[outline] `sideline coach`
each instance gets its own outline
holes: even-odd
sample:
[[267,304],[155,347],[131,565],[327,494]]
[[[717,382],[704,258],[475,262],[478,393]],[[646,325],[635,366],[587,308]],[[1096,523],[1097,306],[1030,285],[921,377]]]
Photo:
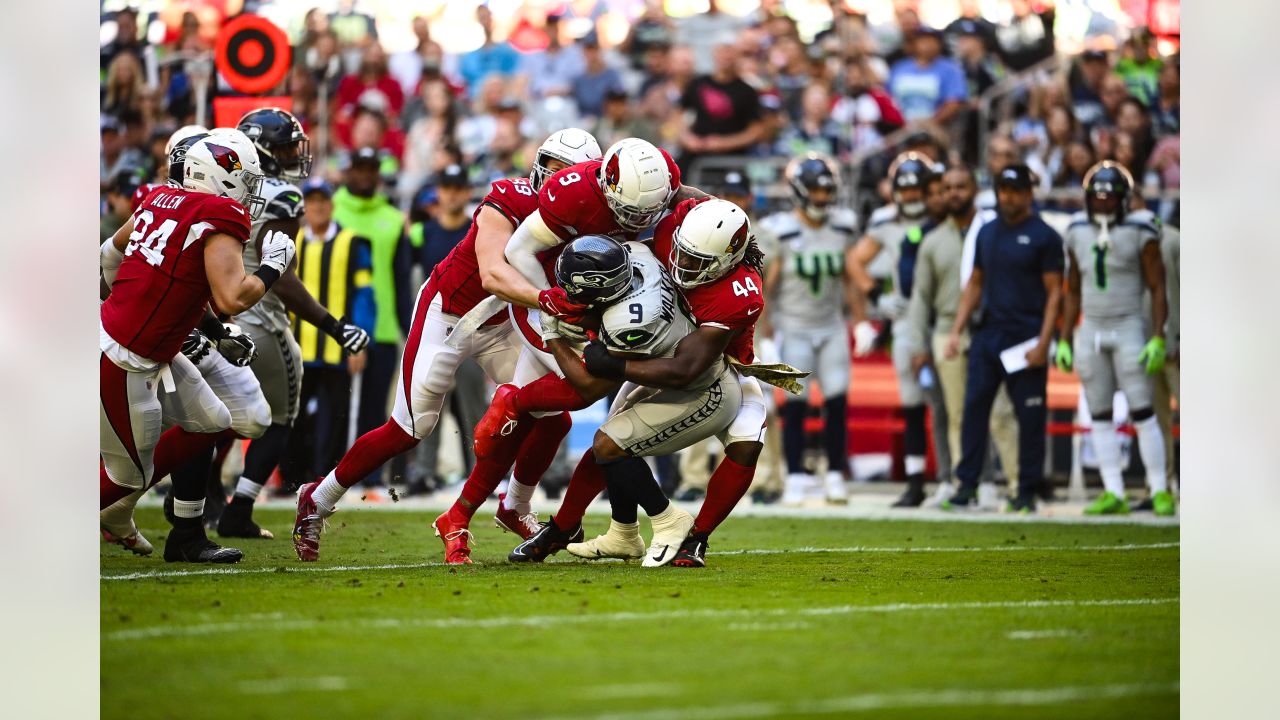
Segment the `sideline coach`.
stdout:
[[[1019,428],[1019,488],[1009,507],[1014,512],[1034,512],[1036,495],[1043,484],[1046,437],[1048,354],[1059,311],[1064,265],[1063,239],[1032,208],[1033,177],[1027,166],[1019,163],[1002,169],[995,182],[998,216],[978,231],[973,271],[966,286],[946,347],[946,358],[958,355],[963,330],[977,307],[981,307],[972,332],[962,427],[962,458],[955,471],[961,487],[944,507],[975,507],[976,489],[987,451],[991,409],[1002,382],[1007,383]],[[1025,353],[1025,367],[1009,372],[1000,358],[1002,351],[1034,339],[1034,346]]]

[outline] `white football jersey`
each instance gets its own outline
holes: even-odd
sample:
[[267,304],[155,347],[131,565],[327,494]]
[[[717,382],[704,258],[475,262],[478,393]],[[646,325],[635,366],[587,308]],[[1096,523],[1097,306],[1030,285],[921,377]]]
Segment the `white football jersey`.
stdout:
[[[677,344],[696,329],[696,325],[682,305],[677,287],[648,246],[639,242],[626,242],[635,276],[631,291],[605,309],[601,315],[601,339],[611,351],[653,357],[674,357]],[[723,367],[722,358],[690,385],[689,389],[699,389],[714,382]]]
[[[303,200],[301,191],[295,186],[278,178],[264,177],[260,192],[265,201],[265,208],[258,218],[253,220],[250,241],[245,245],[243,258],[246,275],[254,273],[260,266],[258,236],[264,224],[274,220],[301,219],[303,215]],[[268,291],[259,302],[236,318],[237,323],[250,323],[281,332],[289,332],[290,324],[286,307],[274,291]]]

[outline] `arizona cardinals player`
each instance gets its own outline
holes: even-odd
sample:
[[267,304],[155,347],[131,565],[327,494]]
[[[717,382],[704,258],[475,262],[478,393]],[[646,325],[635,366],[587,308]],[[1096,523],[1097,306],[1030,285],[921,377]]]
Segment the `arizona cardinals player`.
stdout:
[[[128,223],[102,246],[103,279],[110,291],[101,309],[100,344],[101,508],[149,484],[161,466],[171,468],[205,450],[232,426],[231,414],[179,350],[211,301],[218,311],[228,314],[242,312],[257,302],[293,260],[293,240],[279,233],[263,240],[263,266],[253,275],[245,275],[241,254],[253,217],[264,205],[257,191],[262,179],[257,153],[247,138],[235,130],[219,130],[196,142],[186,154],[183,189],[164,187],[152,191]],[[235,562],[242,556],[238,550],[219,547],[206,537],[202,521],[204,486],[175,490],[175,527],[166,540],[166,561]],[[161,436],[161,425],[166,408],[177,425]],[[174,395],[162,410],[161,391]]]
[[[402,361],[401,376],[391,420],[359,438],[331,473],[321,480],[300,489],[294,536],[295,550],[302,561],[318,559],[320,529],[347,488],[396,455],[411,448],[435,428],[445,395],[451,388],[456,368],[467,356],[475,359],[495,383],[510,382],[521,347],[503,309],[508,302],[542,309],[551,314],[582,311],[582,307],[568,303],[562,294],[533,288],[502,256],[508,239],[525,218],[538,210],[538,190],[551,173],[600,156],[600,148],[591,134],[573,127],[553,134],[540,147],[529,179],[497,180],[475,213],[471,231],[434,270],[418,294]],[[452,512],[453,521],[445,534],[461,537],[475,512],[515,463],[515,487],[528,487],[528,494],[554,458],[554,452],[569,429],[568,414],[558,413],[528,426],[506,452],[479,458]],[[496,517],[499,526],[526,537],[538,524],[526,500],[524,507],[504,502]],[[490,308],[476,331],[455,345],[446,342],[463,316],[484,312],[485,307]]]

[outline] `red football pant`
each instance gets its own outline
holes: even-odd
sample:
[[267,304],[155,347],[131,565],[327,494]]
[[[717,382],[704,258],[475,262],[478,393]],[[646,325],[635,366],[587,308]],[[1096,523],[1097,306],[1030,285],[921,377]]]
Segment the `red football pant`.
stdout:
[[607,487],[602,470],[596,461],[592,450],[587,449],[574,471],[559,510],[553,515],[552,520],[561,531],[571,530],[580,524],[587,508]]
[[725,520],[737,504],[747,492],[754,477],[755,467],[742,466],[725,456],[716,468],[708,482],[707,494],[691,531],[696,534],[710,534]]

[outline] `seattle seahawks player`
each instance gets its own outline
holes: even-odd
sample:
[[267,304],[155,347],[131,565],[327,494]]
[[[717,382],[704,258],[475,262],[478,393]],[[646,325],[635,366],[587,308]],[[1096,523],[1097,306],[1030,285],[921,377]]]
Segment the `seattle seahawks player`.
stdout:
[[857,217],[851,209],[834,207],[839,189],[839,172],[833,160],[823,154],[811,153],[791,160],[784,173],[796,202],[794,209],[769,216],[760,221],[761,241],[771,259],[764,280],[770,325],[777,329],[779,354],[785,364],[815,372],[824,400],[824,440],[828,467],[822,483],[804,468],[804,422],[809,406],[804,398],[789,398],[782,408],[783,444],[788,473],[782,501],[794,506],[814,497],[837,503],[847,502],[845,480],[848,464],[846,437],[847,396],[850,367],[847,318],[844,307],[851,302],[852,282],[847,263],[856,242]]
[[[680,378],[678,387],[642,386],[629,381],[622,384],[607,418],[579,466],[592,465],[606,477],[613,514],[608,532],[585,542],[567,544],[569,552],[582,558],[644,558],[646,568],[669,564],[694,525],[694,517],[669,502],[642,457],[673,453],[709,436],[726,433],[738,413],[742,400],[737,375],[721,354],[696,376]],[[581,395],[597,395],[624,377],[626,360],[676,356],[678,344],[696,330],[696,323],[685,311],[676,285],[647,246],[633,241],[623,245],[603,235],[578,239],[567,247],[556,263],[556,280],[572,301],[590,305],[599,312],[599,340],[587,344],[582,357],[558,333],[558,321],[543,331],[564,377]],[[651,518],[654,535],[647,554],[639,533],[636,511],[638,503]],[[601,294],[600,288],[626,287],[626,292],[610,302],[583,302]],[[763,419],[757,418],[755,431],[758,436]]]
[[[1117,388],[1126,395],[1152,493],[1153,509],[1157,515],[1173,515],[1176,507],[1167,486],[1164,440],[1152,406],[1152,376],[1162,372],[1166,353],[1164,334],[1168,308],[1158,222],[1150,210],[1129,210],[1134,181],[1124,166],[1105,160],[1092,168],[1084,179],[1086,212],[1075,214],[1065,236],[1068,264],[1068,291],[1064,303],[1064,334],[1055,347],[1055,363],[1064,371],[1076,365],[1093,419],[1091,433],[1106,491],[1084,511],[1088,514],[1126,514],[1130,511],[1124,495],[1118,439],[1112,420],[1112,401]],[[1147,340],[1141,314],[1144,290],[1150,289],[1153,335]],[[1081,310],[1085,315],[1072,343],[1072,333]]]
[[[250,366],[258,378],[271,409],[271,425],[260,438],[251,442],[246,453],[243,474],[237,484],[233,498],[219,520],[218,532],[223,537],[270,538],[270,533],[262,530],[252,519],[253,504],[284,453],[290,428],[298,413],[302,370],[300,349],[292,334],[289,312],[325,331],[353,355],[362,352],[370,340],[366,332],[345,318],[335,318],[313,298],[293,271],[285,272],[260,303],[235,318],[257,345],[258,356]],[[236,127],[253,141],[265,174],[261,192],[266,204],[263,214],[253,222],[252,239],[256,240],[278,230],[297,238],[303,209],[302,195],[297,185],[308,176],[311,165],[309,140],[295,116],[279,108],[261,108],[243,115]],[[259,265],[259,247],[252,241],[244,249],[244,263],[249,273]]]

